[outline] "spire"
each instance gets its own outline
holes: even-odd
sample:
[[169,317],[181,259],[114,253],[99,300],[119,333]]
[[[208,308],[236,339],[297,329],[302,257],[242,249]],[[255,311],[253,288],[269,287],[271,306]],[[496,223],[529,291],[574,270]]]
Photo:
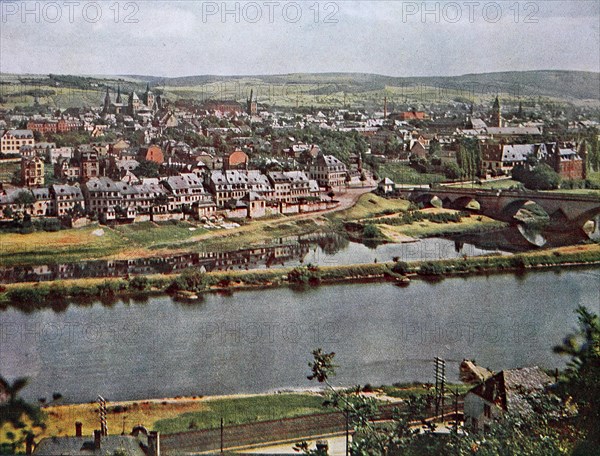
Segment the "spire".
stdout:
[[501,110],[500,104],[498,96],[496,96],[496,97],[493,104],[491,117],[492,125],[490,126],[497,127],[502,127],[502,123]]
[[106,90],[106,94],[104,100],[103,109],[103,113],[106,114],[108,113],[110,106],[111,103],[109,89],[107,85]]
[[150,88],[149,83],[148,81],[146,89],[146,93],[150,92]]
[[116,103],[122,103],[120,87],[120,85],[118,85],[118,89],[117,94]]

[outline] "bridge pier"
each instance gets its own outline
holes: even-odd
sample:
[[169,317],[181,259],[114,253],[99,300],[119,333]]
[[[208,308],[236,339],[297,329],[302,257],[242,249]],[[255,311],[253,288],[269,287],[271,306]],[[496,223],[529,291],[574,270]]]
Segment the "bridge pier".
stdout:
[[600,240],[600,213],[592,219],[586,222],[583,227],[583,230],[590,239],[595,240]]

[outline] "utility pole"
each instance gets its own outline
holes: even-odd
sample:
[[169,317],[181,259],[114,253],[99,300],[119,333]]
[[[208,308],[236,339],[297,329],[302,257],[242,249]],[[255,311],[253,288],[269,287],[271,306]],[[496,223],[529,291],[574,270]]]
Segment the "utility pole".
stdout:
[[436,390],[436,416],[439,416],[440,405],[441,403],[441,407],[442,417],[443,417],[444,398],[445,382],[446,381],[445,374],[445,361],[438,357],[434,357],[435,367],[435,378],[436,382],[435,386]]
[[99,408],[99,412],[101,428],[101,434],[102,436],[106,436],[108,435],[108,431],[106,415],[107,414],[106,407],[106,401],[102,396],[98,395],[97,402],[98,400]]
[[220,453],[223,454],[224,450],[224,421],[223,417],[221,417],[220,424]]
[[454,401],[454,424],[455,432],[458,433],[458,401],[459,395],[458,388],[457,388],[453,391]]
[[346,433],[345,438],[346,436],[345,447],[345,456],[349,456],[349,411],[347,407],[345,411],[346,427]]

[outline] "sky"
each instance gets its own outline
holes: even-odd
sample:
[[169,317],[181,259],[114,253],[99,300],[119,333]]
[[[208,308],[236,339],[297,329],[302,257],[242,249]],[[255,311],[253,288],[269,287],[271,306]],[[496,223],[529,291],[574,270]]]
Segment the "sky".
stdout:
[[219,1],[84,1],[22,1],[0,0],[0,73],[114,75],[147,75],[169,77],[210,74],[229,75],[341,72],[373,73],[394,76],[447,76],[471,73],[551,69],[600,72],[600,2],[583,0],[493,1],[364,1],[346,0],[324,1],[311,0]]

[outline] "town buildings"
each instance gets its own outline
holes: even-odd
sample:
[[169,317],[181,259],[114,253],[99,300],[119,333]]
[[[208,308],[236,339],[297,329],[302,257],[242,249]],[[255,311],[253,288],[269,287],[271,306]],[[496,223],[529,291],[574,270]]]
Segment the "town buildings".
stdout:
[[325,155],[321,153],[316,158],[310,166],[310,177],[318,182],[320,187],[329,188],[336,188],[338,189],[345,185],[347,170],[346,165],[334,156],[332,155]]
[[514,411],[525,414],[531,411],[531,406],[528,402],[528,396],[534,393],[543,393],[548,386],[552,383],[552,379],[542,370],[538,367],[526,367],[518,369],[510,369],[499,372],[473,388],[466,395],[464,401],[465,427],[477,431],[487,431],[493,421],[507,411]]
[[27,129],[22,130],[15,129],[13,130],[8,130],[4,131],[0,130],[0,152],[4,154],[19,154],[21,147],[27,145],[33,146],[35,142],[34,136],[32,131]]

